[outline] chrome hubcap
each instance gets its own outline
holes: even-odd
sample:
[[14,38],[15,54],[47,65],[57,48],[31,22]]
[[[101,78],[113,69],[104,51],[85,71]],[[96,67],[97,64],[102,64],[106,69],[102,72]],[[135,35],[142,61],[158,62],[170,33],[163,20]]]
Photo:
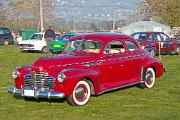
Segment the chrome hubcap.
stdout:
[[75,90],[75,96],[76,100],[80,102],[84,101],[87,97],[88,90],[87,89],[85,85],[81,84],[78,86],[77,87]]
[[153,83],[153,73],[149,71],[146,73],[146,82],[149,86],[150,85]]

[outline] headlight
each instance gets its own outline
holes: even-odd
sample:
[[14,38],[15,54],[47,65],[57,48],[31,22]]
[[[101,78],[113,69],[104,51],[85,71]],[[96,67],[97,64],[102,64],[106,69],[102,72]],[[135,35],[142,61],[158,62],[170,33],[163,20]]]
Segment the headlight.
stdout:
[[19,73],[17,69],[15,69],[14,71],[13,69],[12,76],[14,79],[15,79],[19,77]]
[[57,78],[60,83],[62,83],[66,78],[65,74],[63,73],[59,73],[58,76],[58,78]]
[[142,49],[145,49],[145,47],[146,46],[142,45]]

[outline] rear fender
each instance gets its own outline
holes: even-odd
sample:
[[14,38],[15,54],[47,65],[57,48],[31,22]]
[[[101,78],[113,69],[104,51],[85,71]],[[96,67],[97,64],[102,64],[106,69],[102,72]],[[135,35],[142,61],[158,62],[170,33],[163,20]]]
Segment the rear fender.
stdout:
[[142,69],[146,69],[150,67],[154,69],[155,71],[156,76],[157,78],[161,76],[164,72],[164,68],[162,63],[158,60],[154,58],[151,58],[155,60],[144,60],[143,64],[144,63],[142,66]]

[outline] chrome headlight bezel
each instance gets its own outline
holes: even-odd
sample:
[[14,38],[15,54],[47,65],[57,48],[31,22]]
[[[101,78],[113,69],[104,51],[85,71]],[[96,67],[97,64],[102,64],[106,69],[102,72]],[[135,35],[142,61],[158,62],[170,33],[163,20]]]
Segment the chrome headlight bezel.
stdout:
[[18,78],[20,74],[18,70],[16,69],[14,69],[12,73],[12,75],[13,79],[17,79]]
[[57,79],[61,84],[66,78],[66,75],[65,74],[61,72],[61,73],[58,74]]

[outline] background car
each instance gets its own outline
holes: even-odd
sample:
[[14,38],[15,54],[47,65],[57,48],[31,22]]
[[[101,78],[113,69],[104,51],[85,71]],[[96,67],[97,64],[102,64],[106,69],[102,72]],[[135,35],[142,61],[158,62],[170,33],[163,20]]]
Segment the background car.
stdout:
[[8,45],[13,44],[13,37],[11,33],[10,29],[6,28],[0,28],[0,45]]
[[173,39],[170,39],[167,35],[162,32],[135,32],[137,33],[133,33],[131,36],[134,38],[141,44],[142,48],[146,49],[148,51],[154,56],[159,53],[159,49],[161,53],[164,53],[168,54],[166,53],[176,54],[180,54],[180,41],[177,41]]
[[78,34],[73,34],[75,33],[71,34],[67,33],[69,34],[65,34],[60,38],[55,39],[57,40],[51,41],[50,46],[50,51],[53,53],[58,53],[62,52],[63,49],[69,39],[74,36]]
[[[44,33],[36,33],[32,35],[28,40],[24,40],[18,43],[19,46],[22,51],[40,51],[42,53],[46,53],[47,51],[47,44],[44,37]],[[55,36],[60,38],[60,34],[58,33],[56,33]]]
[[174,39],[180,41],[180,34],[176,34],[175,36],[174,34]]

